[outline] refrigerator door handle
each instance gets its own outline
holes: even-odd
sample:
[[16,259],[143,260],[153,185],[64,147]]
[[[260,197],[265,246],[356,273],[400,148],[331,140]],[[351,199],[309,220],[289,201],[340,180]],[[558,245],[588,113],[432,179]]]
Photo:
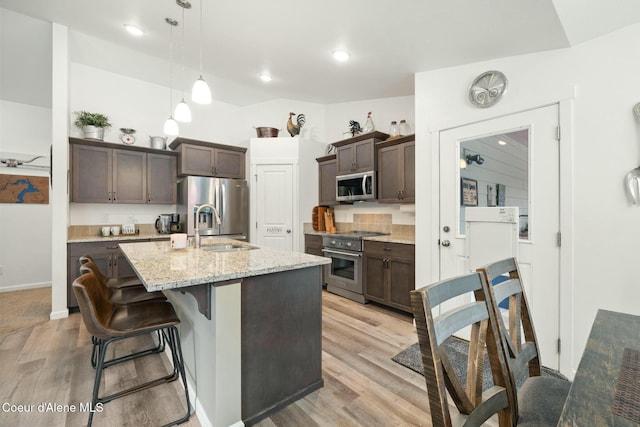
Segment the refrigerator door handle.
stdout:
[[225,183],[222,182],[220,183],[221,187],[221,196],[219,202],[219,215],[222,221],[224,222],[224,209],[225,209],[224,205],[224,201],[226,197],[226,187]]

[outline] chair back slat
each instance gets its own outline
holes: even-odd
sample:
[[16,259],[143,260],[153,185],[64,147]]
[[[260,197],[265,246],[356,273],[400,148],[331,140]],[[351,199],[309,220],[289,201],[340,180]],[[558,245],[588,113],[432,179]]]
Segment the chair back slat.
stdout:
[[519,279],[509,279],[500,283],[493,285],[493,290],[495,297],[496,302],[499,303],[513,295],[518,294],[522,292],[522,286]]
[[[505,341],[504,345],[508,350],[510,368],[515,372],[520,371],[522,366],[528,365],[529,376],[539,376],[541,364],[538,343],[535,331],[518,264],[516,259],[512,257],[483,266],[477,269],[485,278],[488,283],[492,283],[498,277],[508,275],[510,280],[489,287],[488,297],[490,304],[498,319],[498,326]],[[509,302],[508,326],[503,322],[499,303],[508,296]]]
[[436,343],[439,345],[456,332],[474,323],[487,319],[488,315],[485,304],[481,302],[472,302],[443,314],[436,319],[435,324]]
[[[470,426],[480,426],[495,414],[499,414],[500,427],[513,425],[514,417],[511,411],[509,390],[514,386],[509,377],[504,353],[500,344],[495,315],[485,300],[477,300],[476,295],[485,292],[488,286],[483,276],[477,273],[462,276],[442,281],[411,292],[411,300],[423,364],[433,426],[453,426],[452,421],[460,418],[449,413],[448,395],[461,414],[465,415],[463,425]],[[445,341],[458,331],[470,326],[471,332],[467,357],[467,375],[464,383],[456,374],[447,354]],[[493,378],[494,386],[486,391],[482,392],[483,376],[490,374]],[[486,350],[489,354],[490,372],[484,372],[484,356]],[[434,312],[440,312],[439,316],[434,316]]]

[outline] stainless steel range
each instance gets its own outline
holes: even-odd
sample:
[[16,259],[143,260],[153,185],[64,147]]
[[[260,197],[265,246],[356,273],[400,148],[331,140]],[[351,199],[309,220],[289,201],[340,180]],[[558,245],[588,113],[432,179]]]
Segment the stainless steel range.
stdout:
[[324,266],[324,280],[327,285],[327,291],[334,293],[363,304],[367,302],[364,296],[363,281],[363,237],[382,235],[386,233],[363,231],[353,231],[347,233],[339,234],[335,234],[323,236],[323,252],[325,257],[331,258],[331,263]]

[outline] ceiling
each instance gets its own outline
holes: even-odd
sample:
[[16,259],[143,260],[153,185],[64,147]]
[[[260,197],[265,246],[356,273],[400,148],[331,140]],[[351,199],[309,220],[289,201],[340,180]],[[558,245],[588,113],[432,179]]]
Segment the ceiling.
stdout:
[[[640,3],[636,0],[616,0],[615,10],[607,0],[386,0],[312,1],[189,0],[193,7],[185,12],[184,36],[185,40],[184,62],[188,69],[199,70],[199,21],[200,1],[203,5],[203,53],[205,78],[215,83],[226,82],[235,90],[214,91],[214,97],[221,101],[242,105],[284,98],[325,104],[409,95],[414,95],[414,73],[497,58],[568,47],[640,21]],[[181,61],[182,9],[174,0],[0,0],[1,7],[32,17],[65,25],[72,30],[166,60],[168,56],[170,30],[164,19],[169,17],[181,22],[174,32],[174,59]],[[338,64],[329,54],[339,47],[351,52],[351,60]],[[136,24],[146,32],[142,37],[134,38],[124,31],[124,23]],[[264,83],[256,76],[265,70],[273,76],[271,83]]]

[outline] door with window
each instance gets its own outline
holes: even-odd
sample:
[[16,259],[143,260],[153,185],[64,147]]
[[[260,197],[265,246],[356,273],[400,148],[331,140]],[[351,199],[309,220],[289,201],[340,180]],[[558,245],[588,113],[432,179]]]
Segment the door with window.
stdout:
[[439,150],[440,154],[440,278],[444,279],[468,272],[477,266],[470,266],[466,256],[465,211],[469,206],[517,206],[519,210],[518,258],[539,342],[543,365],[558,368],[560,250],[559,245],[560,220],[559,203],[559,170],[558,105],[541,108],[447,130],[440,132]]

